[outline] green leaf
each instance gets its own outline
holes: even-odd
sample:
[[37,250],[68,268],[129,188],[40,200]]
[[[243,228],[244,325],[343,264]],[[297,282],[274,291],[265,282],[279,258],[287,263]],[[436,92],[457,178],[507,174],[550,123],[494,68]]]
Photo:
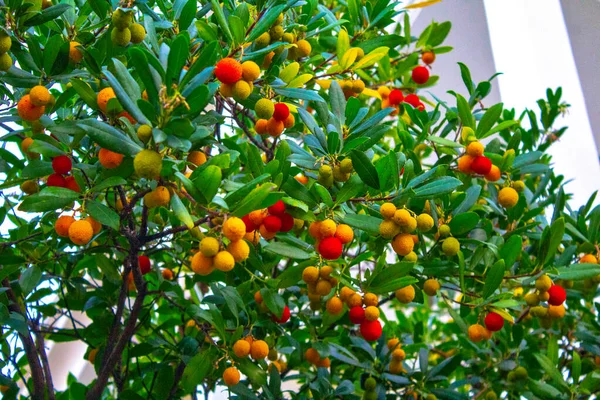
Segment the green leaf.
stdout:
[[84,102],[87,106],[94,110],[98,109],[96,94],[90,86],[85,82],[76,78],[70,80],[73,87],[79,96]]
[[565,223],[564,218],[560,217],[550,227],[549,235],[546,242],[543,244],[541,253],[540,255],[543,260],[544,265],[552,259],[556,253],[561,242],[565,231]]
[[567,384],[564,380],[556,365],[555,366],[549,358],[542,354],[533,354],[546,373],[551,377],[555,384],[559,385],[561,387],[566,391],[570,390],[569,389]]
[[201,384],[204,380],[213,370],[213,365],[218,353],[215,347],[213,345],[207,349],[200,352],[193,357],[185,367],[182,378],[182,385],[186,393],[190,393],[195,390],[197,386]]
[[218,1],[216,0],[211,0],[212,9],[219,25],[228,40],[230,44],[233,42],[233,37],[227,21],[225,17],[224,13]]
[[104,225],[108,226],[113,229],[117,231],[119,230],[120,217],[115,211],[105,205],[93,200],[87,200],[85,203],[85,208],[88,213],[97,221]]
[[450,226],[453,235],[463,235],[469,232],[476,227],[479,222],[480,218],[478,214],[474,212],[468,212],[457,215],[447,224]]
[[583,280],[595,277],[600,275],[600,264],[578,263],[579,264],[574,264],[568,267],[564,267],[558,268],[556,276],[557,276],[557,279],[570,280]]
[[179,31],[183,31],[188,29],[196,15],[197,9],[197,0],[188,0],[184,6],[182,10],[181,14],[179,18]]
[[512,268],[512,267],[521,253],[522,245],[522,237],[518,235],[512,235],[505,243],[502,247],[499,252],[499,258],[505,261],[506,268]]
[[386,267],[378,270],[378,272],[374,272],[371,276],[364,290],[366,290],[372,286],[381,286],[386,284],[394,279],[404,277],[410,273],[415,267],[415,263],[411,262],[401,262],[389,265]]
[[24,24],[25,25],[30,27],[40,25],[52,20],[56,19],[72,7],[68,4],[63,3],[48,7],[40,13],[26,20]]
[[307,259],[311,257],[310,254],[296,247],[286,243],[280,242],[271,242],[270,244],[264,247],[265,250],[286,257],[294,259]]
[[168,57],[168,61],[166,75],[166,81],[169,86],[171,85],[173,81],[178,82],[182,70],[189,55],[189,39],[187,34],[180,34],[172,41]]
[[127,181],[121,177],[117,176],[113,176],[106,179],[97,185],[91,188],[90,192],[94,193],[96,192],[100,192],[110,187],[112,187],[122,185],[126,185]]
[[573,358],[572,364],[571,367],[571,375],[573,380],[573,384],[577,385],[579,382],[581,375],[581,366],[582,368],[581,360],[580,356],[577,350],[573,350],[572,354]]
[[371,162],[365,153],[356,150],[352,150],[350,154],[352,161],[353,166],[355,170],[364,183],[376,189],[380,188],[379,178],[376,169]]
[[248,41],[253,41],[257,38],[264,33],[269,30],[281,13],[286,9],[286,5],[276,5],[278,6],[268,7],[267,10],[258,21],[250,33],[248,37]]
[[119,102],[126,111],[137,121],[142,124],[151,124],[150,122],[137,106],[137,102],[141,97],[141,92],[138,85],[122,63],[118,59],[113,59],[113,63],[115,66],[115,70],[118,75],[118,78],[114,75],[105,67],[103,68],[103,72],[114,91]]
[[475,120],[471,112],[471,109],[466,99],[460,94],[456,94],[457,101],[457,105],[459,117],[460,120],[463,125],[475,129]]
[[476,133],[476,137],[481,137],[491,129],[500,117],[502,113],[503,107],[503,103],[499,103],[487,109],[477,126]]
[[264,303],[271,312],[275,315],[280,317],[282,315],[285,305],[286,305],[284,300],[276,291],[266,288],[262,288],[260,292],[263,298]]
[[200,192],[207,201],[209,204],[216,194],[218,190],[221,183],[222,177],[222,173],[221,168],[213,165],[209,165],[204,169],[201,172],[198,177],[193,180],[195,186]]
[[473,185],[466,190],[466,195],[464,200],[453,210],[453,214],[456,216],[469,210],[477,201],[481,192],[481,185]]
[[342,217],[340,221],[354,228],[359,229],[365,232],[375,236],[379,235],[379,226],[383,220],[369,215],[355,214],[347,214]]
[[458,62],[459,68],[460,66],[461,76],[463,81],[470,95],[472,95],[475,89],[474,86],[472,78],[470,72],[468,68],[464,63]]
[[321,185],[317,183],[316,182],[313,186],[313,187],[320,197],[324,204],[331,208],[332,208],[334,203],[333,202],[331,195],[327,189]]
[[505,263],[502,259],[493,264],[492,267],[487,271],[482,296],[485,299],[489,298],[500,286],[503,280],[505,269]]
[[342,125],[346,124],[345,123],[345,119],[346,101],[345,96],[338,82],[334,81],[331,84],[329,91],[331,109],[333,113],[337,118],[338,122]]
[[453,177],[447,176],[443,176],[429,183],[423,185],[415,189],[413,189],[416,197],[433,197],[438,196],[444,194],[450,193],[463,184],[461,181]]
[[192,229],[194,226],[194,222],[187,209],[184,205],[178,195],[171,196],[171,200],[170,204],[172,209],[174,213],[180,221],[188,227],[188,229]]
[[519,121],[513,120],[509,121],[504,121],[500,123],[495,127],[482,135],[479,139],[483,139],[488,137],[498,132],[500,132],[513,126],[519,124]]
[[65,188],[53,187],[46,187],[41,192],[26,197],[19,206],[18,209],[25,212],[45,212],[64,208],[70,204],[75,200],[79,198],[79,193],[73,191]]
[[19,285],[20,285],[24,295],[26,296],[35,289],[38,285],[42,277],[42,273],[41,269],[37,266],[33,265],[26,269],[21,275],[19,279]]
[[278,187],[272,183],[265,183],[260,186],[252,190],[244,199],[237,203],[235,208],[233,210],[231,214],[240,218],[252,211],[262,208],[261,206],[263,202],[267,197],[270,192],[274,191]]
[[94,119],[78,120],[77,125],[86,132],[91,139],[103,148],[122,154],[130,156],[134,156],[142,150],[142,147],[120,131],[112,126],[100,121]]
[[342,28],[338,33],[336,45],[336,54],[339,61],[343,57],[350,47],[350,39],[348,33],[345,28]]

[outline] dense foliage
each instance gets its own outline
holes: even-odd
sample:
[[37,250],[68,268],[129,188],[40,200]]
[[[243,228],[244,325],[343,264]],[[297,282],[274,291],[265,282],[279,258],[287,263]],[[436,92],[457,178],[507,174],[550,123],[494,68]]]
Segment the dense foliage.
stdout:
[[[3,0],[0,16],[0,108],[2,193],[0,252],[1,388],[5,398],[62,399],[155,399],[191,397],[226,390],[234,398],[494,399],[498,398],[587,399],[600,390],[600,340],[596,298],[599,280],[600,211],[592,199],[580,208],[569,207],[562,177],[553,172],[547,149],[566,133],[559,120],[568,107],[558,89],[523,114],[486,101],[493,80],[473,82],[467,65],[458,64],[466,87],[456,88],[451,104],[435,97],[435,60],[453,49],[443,45],[452,24],[433,22],[415,37],[406,9],[394,1],[253,0],[249,1],[146,0],[142,1]],[[70,376],[65,392],[55,391],[47,351],[53,343],[71,341],[87,346],[86,356],[98,377],[87,386]]]

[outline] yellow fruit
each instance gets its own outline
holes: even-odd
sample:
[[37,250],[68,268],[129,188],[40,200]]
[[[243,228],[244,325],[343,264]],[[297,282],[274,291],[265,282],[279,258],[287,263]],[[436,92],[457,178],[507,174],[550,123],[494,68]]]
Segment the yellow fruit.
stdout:
[[405,351],[402,349],[398,348],[393,351],[391,355],[391,358],[395,360],[403,361],[406,357]]
[[544,291],[545,292],[540,292],[538,293],[538,297],[540,300],[541,301],[548,301],[549,297],[549,293]]
[[125,11],[119,8],[113,12],[112,17],[112,23],[116,28],[120,29],[129,28],[133,21],[133,13],[130,11]]
[[229,98],[233,97],[233,84],[231,84],[221,83],[220,88],[219,86],[219,91],[223,97]]
[[238,357],[241,358],[247,357],[250,353],[251,346],[249,342],[245,340],[241,339],[236,341],[233,347],[234,354]]
[[547,292],[550,288],[552,285],[552,281],[549,276],[544,274],[537,278],[535,284],[536,289],[541,292]]
[[223,373],[223,379],[224,383],[228,386],[234,386],[238,384],[240,380],[240,373],[238,369],[234,367],[228,367]]
[[519,180],[512,182],[511,187],[517,191],[518,193],[523,192],[525,188],[525,184],[523,181]]
[[416,217],[417,223],[417,227],[419,231],[423,232],[427,232],[432,229],[434,225],[434,220],[429,214],[423,213]]
[[518,202],[519,196],[516,190],[510,187],[502,188],[498,194],[498,203],[503,207],[508,209],[514,207]]
[[321,238],[325,238],[330,237],[335,235],[337,226],[335,222],[334,221],[330,219],[325,219],[327,220],[322,221],[320,225],[319,226],[319,237]]
[[268,120],[273,116],[274,110],[274,104],[270,99],[262,98],[256,102],[254,109],[258,117],[264,120]]
[[247,61],[243,63],[242,64],[242,78],[246,81],[255,81],[260,75],[260,69],[258,65],[252,61]]
[[362,297],[361,295],[357,293],[354,293],[348,297],[347,302],[348,307],[350,308],[358,306],[362,306]]
[[435,279],[429,279],[424,282],[423,291],[429,296],[434,296],[438,293],[437,292],[441,287],[440,283]]
[[533,306],[535,307],[531,307],[530,312],[531,315],[537,317],[541,318],[545,318],[548,314],[548,308],[546,308],[542,306]]
[[84,220],[79,220],[72,223],[69,227],[68,231],[68,235],[70,239],[74,244],[79,245],[85,245],[90,241],[93,236],[93,229],[91,225],[88,221]]
[[169,205],[170,199],[170,195],[169,191],[166,187],[162,186],[158,186],[152,191],[144,196],[144,205],[149,208],[161,207],[165,207]]
[[29,194],[37,193],[39,190],[39,186],[37,181],[33,180],[27,180],[20,185],[20,188],[24,193]]
[[468,327],[468,336],[471,341],[475,343],[480,342],[486,339],[487,335],[487,329],[481,325],[479,324],[474,324]]
[[222,231],[223,235],[231,241],[235,241],[240,240],[246,235],[246,227],[244,222],[239,218],[235,217],[231,217],[223,224]]
[[210,237],[206,237],[201,240],[199,249],[202,254],[206,257],[214,257],[219,251],[220,246],[219,242],[216,238]]
[[76,64],[81,62],[83,58],[83,54],[80,49],[77,48],[82,46],[81,45],[80,43],[75,41],[71,41],[70,43],[69,56],[70,60]]
[[97,221],[91,217],[89,216],[84,219],[91,225],[93,230],[93,233],[94,235],[99,234],[102,228],[102,224]]
[[300,57],[305,57],[309,56],[312,50],[312,46],[311,45],[308,41],[304,40],[300,40],[295,43],[298,47],[298,53]]
[[11,56],[7,53],[0,53],[0,71],[4,71],[5,72],[9,70],[13,63]]
[[412,252],[414,248],[414,241],[411,234],[403,233],[395,236],[392,242],[392,248],[398,255],[405,256]]
[[579,263],[585,263],[598,264],[598,259],[592,254],[586,254],[580,258]]
[[257,38],[255,42],[254,41],[255,46],[259,49],[263,48],[269,45],[271,38],[268,32],[265,32]]
[[387,346],[388,350],[392,351],[394,349],[398,347],[400,347],[400,342],[398,338],[392,338],[387,341]]
[[206,276],[210,274],[214,271],[215,267],[214,268],[213,258],[206,257],[200,252],[196,252],[192,258],[191,263],[191,269],[196,273],[203,276]]
[[378,92],[382,98],[386,98],[389,97],[390,91],[390,89],[384,86],[382,86],[377,89]]
[[234,258],[236,262],[242,262],[246,260],[249,256],[250,250],[249,246],[245,240],[242,239],[237,241],[233,241],[227,246],[227,250]]
[[376,294],[372,293],[365,293],[363,296],[363,302],[365,306],[375,306],[375,308],[378,304],[378,298]]
[[453,237],[447,237],[443,242],[442,246],[442,250],[446,256],[447,256],[451,257],[457,255],[460,250],[460,244],[458,240]]
[[319,271],[319,275],[321,279],[330,280],[330,275],[332,274],[333,270],[334,269],[330,266],[327,265],[322,267],[321,268]]
[[326,309],[330,314],[335,315],[339,314],[342,311],[343,307],[343,303],[341,299],[337,297],[333,297],[327,301],[326,305]]
[[404,255],[403,261],[410,262],[415,262],[419,259],[418,258],[417,254],[413,251],[410,252],[410,253],[405,256]]
[[152,150],[142,150],[135,156],[133,164],[134,164],[134,169],[137,175],[143,178],[150,179],[154,179],[159,178],[162,167],[162,156],[158,153]]
[[237,100],[243,100],[247,99],[250,95],[252,91],[251,87],[249,83],[243,80],[241,80],[232,85],[234,86],[232,88],[232,93],[233,97]]
[[395,291],[395,296],[397,300],[404,304],[407,304],[413,301],[415,297],[415,290],[413,286],[406,286],[406,287],[399,289]]
[[31,101],[35,106],[46,106],[50,101],[51,94],[46,87],[39,85],[32,87],[29,93]]
[[336,237],[343,243],[341,244],[346,244],[352,242],[354,235],[352,228],[348,225],[344,224],[339,224],[336,229],[335,236]]
[[469,127],[462,127],[461,136],[462,141],[466,143],[470,142],[472,140],[476,140],[475,137],[475,133],[473,129]]
[[10,36],[3,31],[0,31],[0,53],[5,53],[9,51],[12,45],[12,42]]
[[484,150],[484,146],[478,141],[472,141],[467,147],[467,151],[466,149],[467,154],[473,157],[475,157],[483,155]]
[[365,84],[362,80],[358,79],[359,80],[354,80],[352,83],[352,91],[355,93],[359,94],[363,92],[365,88]]
[[404,369],[403,368],[402,362],[398,360],[392,360],[389,365],[389,372],[393,374],[398,374],[402,373]]
[[355,291],[348,287],[345,286],[341,288],[340,293],[340,297],[342,301],[346,302],[349,298],[351,296],[356,293],[355,292]]
[[365,319],[368,321],[374,321],[378,319],[379,318],[380,312],[378,308],[374,306],[367,306],[365,310]]
[[316,293],[322,296],[325,296],[329,294],[332,288],[332,286],[330,282],[326,280],[319,280],[316,285]]
[[133,23],[130,28],[131,34],[131,42],[135,44],[141,43],[144,40],[146,36],[146,31],[143,25],[142,25],[138,23]]
[[251,355],[254,360],[260,360],[266,358],[269,352],[269,348],[266,342],[262,340],[254,340],[251,345]]
[[126,46],[131,40],[132,36],[131,30],[128,28],[120,29],[116,29],[116,28],[112,30],[111,35],[111,40],[114,45],[122,47]]
[[457,169],[461,172],[466,174],[470,174],[473,172],[471,168],[474,158],[468,155],[463,155],[465,156],[460,157],[457,162]]
[[232,254],[227,251],[221,251],[213,258],[214,267],[224,272],[231,271],[235,265],[235,260]]
[[147,143],[150,139],[152,136],[152,127],[148,125],[144,124],[137,129],[137,136],[143,143]]
[[69,235],[69,229],[71,225],[75,222],[75,219],[71,216],[65,215],[61,215],[57,220],[54,227],[57,234],[62,237],[68,237]]
[[304,268],[302,275],[302,280],[306,283],[316,283],[319,277],[319,271],[316,267],[312,266],[311,266]]
[[449,226],[445,224],[442,224],[438,229],[438,231],[441,237],[446,237],[451,234],[451,230]]
[[193,169],[204,164],[207,160],[207,158],[204,152],[200,151],[191,151],[188,155],[186,160],[191,164],[190,168]]
[[564,317],[566,312],[565,308],[563,304],[557,306],[549,305],[548,310],[548,315],[550,318],[559,319]]
[[379,232],[382,237],[386,239],[390,239],[396,236],[397,236],[400,231],[400,227],[392,221],[390,220],[385,220],[380,223],[379,228]]
[[283,27],[279,25],[273,25],[269,31],[269,34],[272,42],[280,40],[283,37],[284,31]]
[[532,306],[537,306],[540,302],[540,300],[537,294],[533,292],[526,295],[525,295],[524,299],[527,305]]
[[412,217],[410,213],[405,209],[398,209],[394,214],[394,215],[391,219],[392,221],[401,227],[405,227],[405,226],[409,225],[409,221]]

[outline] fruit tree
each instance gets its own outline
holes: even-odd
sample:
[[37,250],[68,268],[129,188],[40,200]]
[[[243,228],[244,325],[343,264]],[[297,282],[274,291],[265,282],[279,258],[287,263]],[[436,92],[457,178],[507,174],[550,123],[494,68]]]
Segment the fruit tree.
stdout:
[[[452,23],[434,21],[422,32],[411,31],[409,9],[434,4],[429,0],[407,7],[393,0],[340,1],[294,0],[206,1],[186,0],[110,1],[4,0],[0,17],[1,226],[0,255],[1,389],[6,399],[165,399],[209,397],[211,391],[242,399],[514,399],[588,399],[600,391],[600,329],[596,299],[600,277],[600,210],[592,197],[586,205],[569,205],[563,177],[554,171],[547,150],[568,132],[559,120],[568,108],[559,89],[550,91],[529,110],[516,110],[487,100],[495,77],[475,83],[466,64],[458,64],[464,83],[441,100],[436,92],[436,62],[453,49],[444,44]],[[96,373],[92,382],[53,375],[52,347],[74,341],[82,350],[73,361],[89,363]]]

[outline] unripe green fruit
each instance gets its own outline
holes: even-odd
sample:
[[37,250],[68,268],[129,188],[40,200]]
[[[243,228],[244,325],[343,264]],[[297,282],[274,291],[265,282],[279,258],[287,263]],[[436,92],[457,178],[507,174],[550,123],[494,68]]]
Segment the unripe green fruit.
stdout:
[[274,361],[278,359],[278,353],[276,349],[272,348],[269,352],[268,354],[268,358],[270,361]]
[[365,400],[376,400],[378,399],[378,395],[376,391],[369,391],[364,393],[363,398]]
[[116,9],[112,16],[112,23],[115,28],[119,29],[123,29],[128,28],[132,24],[133,20],[133,13],[130,11],[125,11],[121,9]]
[[451,257],[456,255],[460,250],[460,244],[458,240],[452,237],[447,237],[449,238],[445,239],[442,245],[442,250],[446,256],[447,256]]
[[287,59],[290,60],[294,61],[298,59],[299,57],[299,52],[297,48],[296,47],[292,47],[288,49],[288,54]]
[[438,231],[441,237],[445,237],[449,235],[450,235],[451,231],[450,227],[448,225],[444,224],[438,228]]
[[272,42],[275,42],[279,40],[283,37],[284,31],[283,27],[279,25],[276,25],[271,28],[269,32],[271,39]]
[[523,181],[519,180],[512,182],[511,186],[514,189],[518,192],[523,192],[525,188],[525,184]]
[[12,59],[8,53],[3,53],[5,54],[0,54],[0,71],[8,71],[12,65],[13,62]]
[[319,169],[319,173],[318,171],[319,177],[330,177],[332,174],[332,169],[330,166],[326,165],[322,165]]
[[570,289],[573,288],[574,284],[575,283],[571,280],[563,280],[561,286],[566,289]]
[[491,391],[487,393],[485,399],[488,400],[497,400],[498,397],[494,391]]
[[257,101],[254,108],[256,114],[259,118],[268,120],[273,116],[274,110],[274,103],[268,99],[264,98]]
[[437,400],[437,397],[433,394],[428,394],[425,399],[426,400]]
[[528,373],[525,367],[521,366],[518,367],[513,370],[513,371],[515,374],[516,379],[525,379],[528,377]]
[[252,91],[252,89],[249,83],[245,81],[241,80],[237,82],[234,85],[232,90],[233,96],[236,100],[244,100],[249,97]]
[[318,179],[318,183],[327,188],[329,188],[333,185],[334,179],[332,175],[328,176],[323,176],[319,175]]
[[543,318],[547,316],[548,314],[548,309],[542,306],[535,306],[530,309],[530,311],[531,315],[535,317]]
[[9,51],[11,47],[12,43],[10,36],[6,34],[3,30],[0,34],[0,53],[5,53]]
[[340,162],[340,167],[341,171],[345,173],[349,173],[353,172],[353,166],[352,161],[350,158],[346,158]]
[[150,179],[154,179],[160,176],[160,174],[162,167],[162,156],[158,153],[152,150],[142,150],[135,156],[134,161],[134,169],[137,175],[143,178]]
[[364,389],[368,391],[373,391],[376,387],[376,382],[375,378],[371,377],[370,377],[366,379],[364,383]]
[[333,171],[333,176],[335,181],[340,182],[345,182],[350,178],[350,174],[342,172],[340,166],[334,166]]
[[139,23],[135,23],[130,26],[131,35],[131,42],[135,44],[141,43],[145,38],[146,34],[145,28],[140,24]]
[[265,47],[268,46],[271,41],[271,37],[268,32],[265,32],[256,39],[254,43],[256,47],[260,49]]
[[513,382],[517,379],[516,378],[514,371],[510,371],[507,376],[508,381]]
[[114,45],[123,47],[127,45],[131,40],[131,32],[129,28],[125,28],[121,30],[114,28],[111,33],[111,38],[112,42]]
[[283,22],[284,18],[284,14],[282,12],[277,18],[274,23],[276,25],[281,25]]
[[144,143],[148,142],[152,135],[152,128],[148,125],[142,125],[138,128],[137,133],[137,135],[140,140]]
[[524,299],[527,305],[532,306],[537,306],[540,302],[540,300],[537,294],[535,293],[527,293],[529,294],[525,295]]
[[295,38],[294,34],[287,32],[285,33],[284,33],[282,37],[282,41],[289,43],[294,43],[296,38]]

